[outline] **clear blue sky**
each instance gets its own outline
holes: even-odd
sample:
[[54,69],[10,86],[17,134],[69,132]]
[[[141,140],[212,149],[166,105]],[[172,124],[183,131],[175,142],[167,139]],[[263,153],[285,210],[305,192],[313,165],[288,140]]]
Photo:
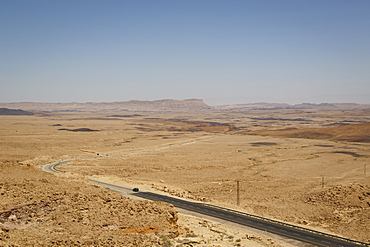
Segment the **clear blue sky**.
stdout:
[[262,102],[301,103],[343,102],[370,103],[370,0],[213,0],[71,0],[56,1],[24,0],[0,0],[0,102],[17,102],[22,101],[45,102],[110,102],[115,101],[200,98],[210,105]]

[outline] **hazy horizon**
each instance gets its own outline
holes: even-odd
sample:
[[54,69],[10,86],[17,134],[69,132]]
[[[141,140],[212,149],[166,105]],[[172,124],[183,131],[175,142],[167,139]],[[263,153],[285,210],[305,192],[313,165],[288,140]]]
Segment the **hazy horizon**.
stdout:
[[[151,101],[172,100],[188,100],[195,99],[197,98],[181,99],[173,99],[167,98],[169,99],[144,100],[146,99],[141,100],[133,99],[121,101],[102,101],[96,102],[98,101],[82,102],[77,101],[63,102],[59,102],[33,101],[29,101],[7,102],[0,102],[0,104],[4,103],[5,104],[10,104],[25,103],[23,104],[31,103],[50,104],[48,103],[55,104],[69,104],[73,103],[82,104],[95,103],[93,104],[104,103],[116,103],[120,102],[139,101],[147,101],[151,102]],[[281,102],[249,102],[230,104],[220,104],[218,105],[214,104],[210,104],[204,100],[202,99],[198,99],[196,100],[201,100],[206,104],[210,106],[238,105],[249,104],[286,104],[290,105],[311,104],[317,104],[315,105],[324,104],[355,104],[366,105],[370,105],[370,104],[366,104],[351,102],[321,102],[317,103],[309,102],[291,103]]]
[[0,102],[108,102],[136,100],[185,99],[196,98],[203,99],[208,105],[223,105],[259,102],[296,104],[303,103],[349,103],[370,104],[370,1],[364,0],[353,1],[331,0],[293,1],[289,0],[233,1],[220,0],[208,1],[170,1],[166,0],[150,1],[61,1],[3,1],[0,11],[1,26],[0,53]]

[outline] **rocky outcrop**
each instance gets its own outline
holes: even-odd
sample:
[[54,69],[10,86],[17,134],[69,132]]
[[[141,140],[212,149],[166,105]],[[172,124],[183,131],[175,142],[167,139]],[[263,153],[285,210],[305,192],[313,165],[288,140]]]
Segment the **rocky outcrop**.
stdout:
[[340,185],[321,192],[315,193],[311,195],[307,198],[307,202],[312,204],[316,204],[318,203],[330,206],[335,207],[336,210],[345,209],[350,209],[365,210],[370,208],[370,189],[367,185],[356,183],[348,185]]

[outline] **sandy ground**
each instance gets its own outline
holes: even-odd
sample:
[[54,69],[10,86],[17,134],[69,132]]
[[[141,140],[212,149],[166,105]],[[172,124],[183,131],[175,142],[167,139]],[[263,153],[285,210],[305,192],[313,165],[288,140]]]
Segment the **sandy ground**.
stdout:
[[[303,113],[289,115],[275,112],[268,115],[235,113],[189,114],[178,115],[171,113],[160,114],[142,113],[140,117],[122,118],[107,118],[102,115],[63,114],[50,116],[1,116],[0,143],[0,160],[3,172],[11,168],[2,178],[2,191],[15,191],[19,185],[24,191],[18,195],[19,200],[12,198],[10,192],[2,194],[2,213],[24,204],[41,203],[38,193],[45,197],[53,193],[48,189],[41,191],[32,188],[42,188],[44,176],[49,183],[55,179],[61,187],[71,185],[69,176],[81,183],[84,175],[107,181],[113,181],[190,199],[228,207],[247,212],[370,243],[368,230],[370,226],[370,195],[369,168],[370,144],[365,142],[351,142],[252,135],[235,131],[231,134],[223,135],[231,128],[222,126],[215,126],[147,119],[143,118],[155,118],[231,123],[240,130],[267,130],[291,127],[298,128],[317,127],[346,120],[346,114],[334,112],[327,114],[316,112],[308,116]],[[136,234],[132,243],[141,242],[137,238],[144,238],[153,245],[178,246],[189,244],[196,246],[285,246],[278,241],[246,231],[195,218],[181,217],[176,223],[163,226],[163,234]],[[39,177],[29,181],[24,177],[14,183],[12,176],[19,174],[25,176],[33,169],[50,162],[79,158],[94,157],[109,154],[117,155],[69,162],[59,168],[69,173],[63,177],[47,174],[36,169],[32,170]],[[8,226],[15,217],[5,213],[1,222],[1,242],[19,244],[24,230]],[[133,236],[128,232],[122,233],[122,229],[150,229],[159,218],[172,208],[161,204],[159,213],[152,216],[152,221],[139,226],[121,222],[119,235],[113,234],[115,241],[122,235]],[[74,198],[71,190],[61,188],[68,193],[64,196],[51,196],[48,200],[62,198]],[[368,117],[354,112],[351,116],[352,121],[364,121]],[[287,121],[287,117],[309,117],[309,121]],[[237,206],[236,181],[240,182],[240,198]],[[83,201],[90,197],[88,193],[99,194],[108,192],[82,192]],[[88,232],[99,232],[105,227],[89,227]],[[39,227],[46,234],[49,226],[40,223]],[[82,128],[99,131],[68,131]],[[22,195],[28,192],[36,193],[32,198]],[[285,120],[263,120],[271,116]],[[57,228],[62,232],[68,232],[65,226]],[[55,203],[65,205],[67,199]],[[76,227],[83,223],[77,220]],[[98,246],[107,246],[105,241]],[[9,242],[8,235],[15,242]],[[70,221],[69,217],[60,221]],[[97,204],[90,208],[102,206]],[[30,230],[29,235],[36,234]]]

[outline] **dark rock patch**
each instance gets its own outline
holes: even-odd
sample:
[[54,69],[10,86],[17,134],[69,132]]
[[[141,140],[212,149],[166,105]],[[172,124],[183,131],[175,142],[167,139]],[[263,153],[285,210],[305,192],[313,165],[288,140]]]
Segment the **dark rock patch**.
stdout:
[[101,131],[99,130],[94,130],[89,128],[85,128],[71,129],[61,128],[63,129],[58,129],[60,130],[64,130],[74,132],[90,132]]
[[363,157],[363,155],[360,155],[354,152],[348,151],[335,151],[332,153],[336,153],[350,155],[354,157]]
[[267,118],[252,118],[250,119],[257,120],[273,121],[313,121],[309,119],[300,118],[296,118],[292,119],[288,118],[277,118],[269,117]]
[[19,109],[12,109],[4,108],[0,108],[0,115],[34,115],[34,113],[26,111]]
[[137,114],[133,114],[131,115],[111,115],[106,117],[119,117],[124,118],[135,117],[139,117],[144,115]]
[[277,143],[271,142],[256,142],[254,143],[249,143],[253,146],[272,146],[277,145]]
[[335,147],[333,145],[321,144],[320,145],[316,145],[314,146],[323,147]]

